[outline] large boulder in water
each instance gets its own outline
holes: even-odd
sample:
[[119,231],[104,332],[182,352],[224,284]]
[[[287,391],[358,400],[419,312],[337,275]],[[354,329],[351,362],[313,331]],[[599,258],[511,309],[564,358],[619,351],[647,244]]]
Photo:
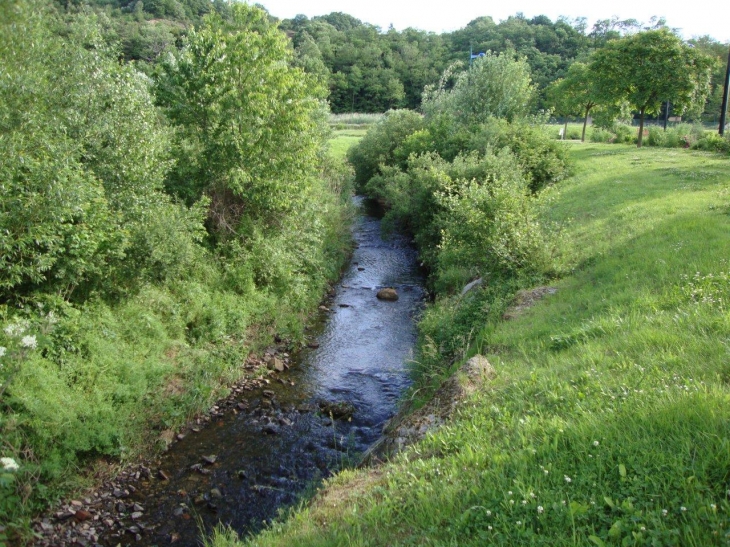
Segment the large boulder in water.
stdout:
[[394,301],[398,300],[399,296],[394,288],[384,288],[379,290],[377,294],[377,298],[381,300],[390,301]]

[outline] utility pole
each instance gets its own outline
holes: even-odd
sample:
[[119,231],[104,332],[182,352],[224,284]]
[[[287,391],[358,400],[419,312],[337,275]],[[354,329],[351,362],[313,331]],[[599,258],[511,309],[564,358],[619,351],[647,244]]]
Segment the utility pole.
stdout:
[[726,71],[723,96],[720,119],[719,130],[719,135],[724,135],[724,130],[726,123],[726,117],[728,106],[728,96],[730,92],[730,49],[728,55],[728,61]]

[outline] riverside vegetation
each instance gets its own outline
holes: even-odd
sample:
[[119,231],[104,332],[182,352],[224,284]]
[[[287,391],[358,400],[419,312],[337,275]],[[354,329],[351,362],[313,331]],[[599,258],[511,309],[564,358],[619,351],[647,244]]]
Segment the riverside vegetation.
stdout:
[[109,44],[101,21],[94,14],[58,12],[41,1],[0,0],[0,52],[0,310],[0,545],[23,540],[31,516],[83,482],[80,471],[95,461],[128,462],[153,448],[162,430],[175,428],[222,396],[243,373],[246,357],[278,336],[294,346],[303,339],[303,327],[329,283],[335,280],[348,253],[351,185],[349,170],[327,156],[327,112],[321,83],[292,64],[293,53],[285,37],[260,9],[241,4],[232,6],[226,21],[213,13],[161,62],[153,79],[128,64],[119,64],[119,51]]
[[[416,382],[408,403],[416,409],[473,354],[486,355],[496,371],[493,379],[459,405],[449,422],[377,468],[343,471],[308,502],[288,513],[266,531],[242,542],[224,528],[208,543],[217,547],[292,545],[725,545],[730,538],[730,394],[728,387],[730,269],[730,173],[726,154],[602,143],[559,145],[515,104],[511,122],[493,116],[478,124],[462,118],[459,82],[449,90],[432,90],[425,118],[408,111],[392,112],[348,152],[360,187],[389,206],[385,221],[412,231],[428,270],[435,299],[421,318],[419,349],[412,369]],[[550,285],[546,298],[517,313],[511,308],[519,290]],[[479,275],[483,286],[463,295],[460,288]],[[497,65],[506,61],[495,56],[481,62]]]

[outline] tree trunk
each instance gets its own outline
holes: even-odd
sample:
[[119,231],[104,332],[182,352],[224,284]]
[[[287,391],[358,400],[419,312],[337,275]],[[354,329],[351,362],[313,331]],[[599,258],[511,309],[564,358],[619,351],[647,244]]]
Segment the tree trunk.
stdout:
[[641,149],[643,142],[643,133],[645,113],[645,109],[643,107],[640,112],[640,123],[637,142],[637,147]]
[[587,106],[585,111],[584,122],[582,132],[581,142],[585,142],[585,139],[587,124],[589,113],[592,107],[591,106]]
[[565,140],[567,135],[568,123],[567,116],[564,125],[563,135],[562,139]]

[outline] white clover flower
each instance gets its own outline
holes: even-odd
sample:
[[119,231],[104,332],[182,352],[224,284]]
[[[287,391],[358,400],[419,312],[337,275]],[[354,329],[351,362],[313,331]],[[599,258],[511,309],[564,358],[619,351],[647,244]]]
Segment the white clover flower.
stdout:
[[22,338],[20,343],[24,347],[30,348],[31,349],[35,349],[37,346],[37,340],[35,336],[33,335],[27,335]]
[[537,512],[540,514],[542,514],[544,512],[544,508],[542,506],[538,506],[537,508]]
[[662,512],[662,516],[667,516],[668,512],[668,510],[667,509],[663,509]]
[[5,471],[16,471],[19,469],[19,465],[14,459],[7,457],[0,458],[0,463]]
[[593,445],[597,447],[600,444],[598,440],[594,440],[596,441],[593,441]]
[[685,506],[681,506],[680,509],[682,512],[686,512],[686,510],[687,510]]
[[640,529],[642,532],[645,531],[646,531],[646,527],[645,526],[641,526]]
[[492,526],[490,525],[487,527],[490,532],[492,530]]
[[526,505],[527,504],[527,500],[522,500],[522,505]]
[[512,499],[509,500],[510,505],[513,505],[514,504],[514,500]]
[[516,521],[516,524],[517,526],[521,526],[522,525],[522,521]]
[[508,491],[508,495],[511,496],[513,495],[513,492],[512,491]]
[[710,506],[713,511],[716,510],[716,504],[712,503],[711,505],[710,503]]
[[549,470],[547,469],[543,469],[543,471],[545,475],[549,474]]
[[0,346],[0,357],[3,357],[6,353],[8,348]]
[[489,510],[487,510],[486,513],[487,516],[491,516],[492,512]]
[[572,480],[569,476],[565,475],[564,478],[565,482],[567,483],[571,483],[572,481]]

